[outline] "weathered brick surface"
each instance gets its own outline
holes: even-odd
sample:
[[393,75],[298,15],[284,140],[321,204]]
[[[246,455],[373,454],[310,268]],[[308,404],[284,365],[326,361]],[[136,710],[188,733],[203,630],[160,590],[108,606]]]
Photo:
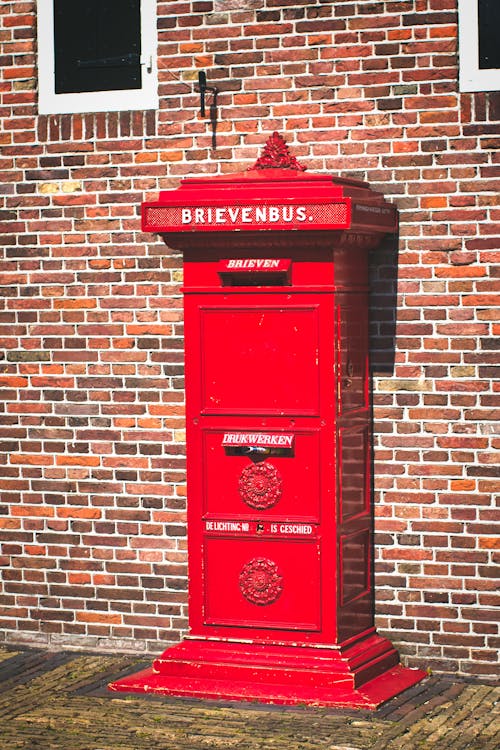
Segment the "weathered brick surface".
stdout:
[[[498,93],[460,94],[457,89],[456,0],[357,0],[315,3],[254,0],[158,3],[160,109],[156,111],[38,116],[35,43],[36,4],[31,0],[1,2],[0,175],[3,199],[0,273],[3,301],[0,311],[2,415],[0,428],[1,460],[0,562],[2,574],[0,626],[6,640],[150,651],[179,638],[187,623],[183,401],[183,343],[180,257],[139,229],[139,204],[189,174],[232,172],[252,165],[270,131],[282,131],[294,154],[312,170],[366,179],[400,208],[400,242],[388,242],[373,254],[372,353],[374,376],[377,625],[397,643],[406,663],[446,671],[495,676],[498,643],[495,565],[498,561],[495,500],[499,487],[496,468],[498,291],[495,272],[498,255]],[[200,119],[195,83],[200,67],[220,90],[217,151],[212,151],[209,121]]]

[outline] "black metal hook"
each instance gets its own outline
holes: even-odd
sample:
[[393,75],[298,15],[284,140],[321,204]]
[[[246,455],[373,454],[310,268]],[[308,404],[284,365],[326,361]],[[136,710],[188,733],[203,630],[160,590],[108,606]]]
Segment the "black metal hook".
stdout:
[[205,117],[206,112],[205,107],[205,95],[207,91],[212,92],[212,101],[210,105],[210,119],[212,127],[212,146],[215,151],[216,147],[217,113],[217,103],[218,89],[214,86],[207,86],[206,72],[202,71],[199,71],[198,76],[198,82],[200,94],[200,113],[202,117]]
[[206,79],[206,73],[203,71],[199,71],[198,76],[198,82],[200,94],[200,100],[201,116],[205,118],[205,93],[207,88]]

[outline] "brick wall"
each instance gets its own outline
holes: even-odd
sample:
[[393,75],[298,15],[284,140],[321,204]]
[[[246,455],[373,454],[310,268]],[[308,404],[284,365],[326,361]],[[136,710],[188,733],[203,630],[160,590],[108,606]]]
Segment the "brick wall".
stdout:
[[[76,647],[157,651],[180,636],[187,623],[186,588],[181,259],[156,239],[139,232],[139,204],[188,174],[232,172],[252,165],[271,131],[282,132],[295,155],[312,170],[366,179],[399,206],[401,223],[399,243],[389,242],[373,254],[373,326],[377,626],[397,644],[405,663],[469,675],[495,675],[498,641],[494,557],[499,541],[494,535],[496,478],[495,337],[498,318],[494,263],[499,236],[496,171],[500,94],[460,94],[457,90],[456,0],[357,0],[313,3],[270,0],[158,1],[160,110],[153,112],[37,116],[35,2],[3,0],[1,5],[0,162],[3,215],[0,310],[2,413],[1,417],[0,624],[5,640]],[[212,152],[210,123],[199,116],[199,97],[194,87],[199,68],[220,88],[217,151]]]

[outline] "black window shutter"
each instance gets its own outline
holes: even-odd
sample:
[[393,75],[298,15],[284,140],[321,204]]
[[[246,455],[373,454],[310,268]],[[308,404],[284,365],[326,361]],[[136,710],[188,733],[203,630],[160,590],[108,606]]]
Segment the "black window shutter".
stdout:
[[499,43],[500,27],[500,4],[499,0],[478,0],[479,36],[479,69],[491,69],[500,68],[500,47]]
[[66,93],[108,91],[141,88],[141,39],[140,0],[63,0],[54,0],[55,80],[55,93]]

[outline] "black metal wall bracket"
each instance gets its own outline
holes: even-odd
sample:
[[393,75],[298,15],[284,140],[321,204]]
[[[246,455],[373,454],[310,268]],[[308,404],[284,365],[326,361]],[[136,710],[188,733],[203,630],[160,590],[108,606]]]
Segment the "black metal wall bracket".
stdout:
[[216,151],[216,134],[218,118],[217,117],[217,97],[219,92],[216,86],[207,86],[206,72],[200,71],[198,75],[198,83],[200,95],[200,113],[202,117],[205,117],[206,112],[205,107],[205,96],[207,91],[212,94],[212,99],[210,105],[210,120],[212,128],[212,148]]

